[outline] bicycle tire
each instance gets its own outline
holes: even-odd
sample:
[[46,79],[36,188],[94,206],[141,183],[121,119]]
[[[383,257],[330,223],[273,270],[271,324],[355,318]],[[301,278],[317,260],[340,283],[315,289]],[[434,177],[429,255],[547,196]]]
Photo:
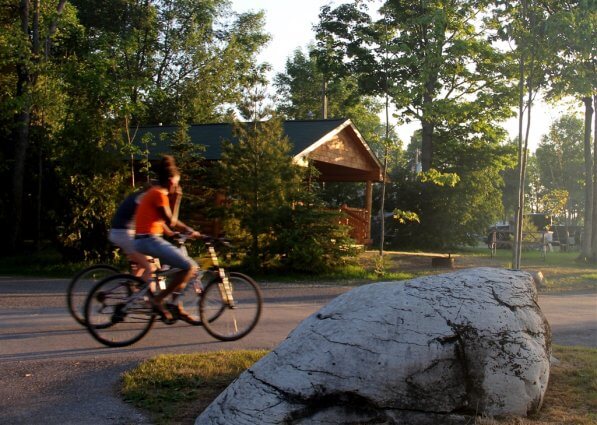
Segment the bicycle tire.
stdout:
[[[85,322],[88,330],[94,339],[109,347],[121,347],[130,345],[138,341],[148,333],[155,320],[155,314],[145,298],[139,292],[148,285],[140,278],[129,274],[118,274],[108,277],[97,284],[88,295],[85,307]],[[135,297],[136,292],[140,295]]]
[[215,275],[206,286],[200,299],[200,312],[202,323],[206,331],[213,337],[222,341],[234,341],[242,338],[250,333],[256,326],[260,318],[262,310],[262,295],[258,285],[253,279],[241,273],[231,272],[228,276],[234,301],[233,307],[225,301],[220,290],[221,279],[219,275]]
[[[209,314],[206,314],[205,318],[201,320],[201,301],[199,298],[199,309],[201,324],[203,324],[203,320],[205,320],[210,323],[217,319],[221,315],[225,309],[225,305],[220,302],[213,304]],[[202,298],[208,285],[213,281],[220,279],[218,271],[212,270],[207,270],[204,275],[202,281],[207,281],[207,283],[203,285],[203,290],[199,297]],[[217,305],[220,308],[216,308]]]
[[86,268],[77,273],[70,282],[67,291],[67,306],[70,314],[81,325],[85,326],[84,311],[85,304],[89,291],[100,281],[108,276],[121,273],[116,267],[106,264],[98,264]]

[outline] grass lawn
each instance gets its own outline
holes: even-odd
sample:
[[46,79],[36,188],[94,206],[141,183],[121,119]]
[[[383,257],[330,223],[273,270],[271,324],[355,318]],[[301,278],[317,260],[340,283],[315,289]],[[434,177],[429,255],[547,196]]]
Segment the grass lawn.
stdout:
[[[545,292],[597,291],[597,266],[577,261],[579,252],[550,252],[544,259],[540,251],[523,251],[522,258],[522,270],[531,271],[541,271],[545,278],[546,287],[540,288],[540,292]],[[429,274],[446,273],[449,269],[431,268],[431,259],[434,253],[386,251],[384,255],[384,270],[389,273],[401,272],[412,277]],[[489,249],[465,249],[450,254],[454,257],[454,264],[456,269],[476,267],[497,267],[510,268],[512,260],[511,250],[497,250],[495,257],[491,257]],[[377,263],[379,266],[379,255],[377,251],[366,251],[360,256],[359,261],[363,268],[369,270],[375,270]],[[384,279],[391,279],[391,277],[384,277]]]
[[[221,352],[183,355],[162,355],[143,363],[136,368],[124,374],[121,391],[124,399],[147,412],[157,425],[192,424],[200,412],[243,371],[268,352],[264,351],[225,351]],[[561,425],[586,425],[595,424],[597,420],[597,349],[574,347],[554,346],[554,356],[559,360],[558,364],[552,366],[550,381],[542,409],[538,415],[524,420],[519,418],[496,421],[492,419],[477,418],[477,425],[504,424]]]
[[122,395],[125,400],[146,411],[156,424],[193,424],[197,416],[241,373],[266,354],[266,350],[240,350],[180,355],[161,355],[144,362],[134,369],[124,374],[122,384]]

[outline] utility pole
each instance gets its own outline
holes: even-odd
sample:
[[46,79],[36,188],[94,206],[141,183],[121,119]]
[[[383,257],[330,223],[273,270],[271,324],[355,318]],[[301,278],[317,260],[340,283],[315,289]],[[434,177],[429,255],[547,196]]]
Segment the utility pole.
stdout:
[[325,76],[324,76],[322,84],[322,109],[321,111],[322,115],[322,119],[327,119],[328,111],[327,89],[327,80]]

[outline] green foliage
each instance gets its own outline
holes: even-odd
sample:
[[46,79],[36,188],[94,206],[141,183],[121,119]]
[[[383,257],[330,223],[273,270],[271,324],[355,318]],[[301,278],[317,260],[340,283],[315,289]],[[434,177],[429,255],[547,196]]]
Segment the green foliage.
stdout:
[[560,189],[556,189],[551,192],[544,195],[541,199],[542,209],[545,213],[554,216],[558,216],[562,215],[565,211],[569,200],[569,194],[566,190]]
[[357,2],[341,5],[333,9],[329,6],[323,7],[317,29],[317,53],[320,58],[327,58],[327,65],[340,74],[356,76],[363,94],[388,95],[401,117],[407,122],[418,120],[422,128],[422,160],[424,172],[432,167],[441,168],[441,162],[435,162],[434,154],[437,149],[437,129],[458,127],[471,135],[494,133],[499,127],[498,122],[512,115],[510,108],[514,100],[508,58],[492,45],[491,32],[478,28],[484,25],[476,18],[485,12],[488,3],[483,1],[458,1],[450,2],[428,1],[423,4],[417,1],[382,2],[377,14],[370,11],[368,2]]
[[306,56],[301,50],[296,50],[286,63],[285,72],[277,75],[274,81],[280,99],[277,109],[289,119],[313,119],[322,118],[322,105],[323,85],[325,80],[326,86],[325,91],[327,99],[327,116],[338,118],[343,117],[351,119],[359,129],[365,139],[369,141],[375,134],[380,125],[379,114],[381,107],[380,103],[371,96],[363,96],[359,89],[357,80],[354,76],[346,75],[333,75],[329,72],[325,72],[323,64],[317,58],[314,51],[312,47]]
[[460,179],[458,175],[454,173],[442,173],[435,169],[432,168],[425,172],[420,172],[417,177],[419,178],[422,183],[431,183],[438,186],[445,186],[452,187],[456,186]]
[[548,229],[539,229],[537,225],[533,221],[529,219],[525,219],[523,222],[522,235],[522,239],[523,243],[521,249],[525,251],[536,251],[542,249],[543,237],[543,231]]
[[[391,182],[388,186],[388,196],[387,205],[393,210],[408,211],[416,214],[420,221],[412,220],[393,220],[388,223],[386,232],[390,246],[398,248],[412,247],[438,249],[451,249],[464,245],[474,245],[490,224],[502,218],[502,196],[503,179],[500,173],[507,167],[512,167],[514,152],[510,145],[502,146],[496,141],[492,142],[475,140],[460,143],[450,139],[456,132],[446,132],[436,152],[437,163],[443,164],[441,169],[430,174],[435,177],[443,175],[449,177],[445,185],[439,185],[429,181],[420,181],[407,162],[391,175]],[[460,177],[456,185],[452,185],[456,180],[454,176]],[[409,148],[410,153],[415,153],[415,148]],[[415,136],[414,145],[418,142]]]
[[415,222],[420,223],[420,220],[419,215],[411,211],[406,211],[398,209],[394,209],[393,214],[393,219],[398,221],[400,224],[404,224],[408,222]]
[[174,123],[183,120],[190,122],[213,122],[223,120],[223,104],[237,104],[240,100],[241,88],[246,85],[246,78],[254,64],[256,55],[270,38],[263,33],[264,17],[262,13],[236,14],[229,9],[229,3],[223,0],[198,1],[155,2],[151,7],[155,9],[157,34],[147,46],[139,46],[148,52],[149,75],[154,77],[150,83],[147,115],[143,118],[150,122]]
[[341,214],[333,210],[327,210],[311,206],[297,205],[291,208],[287,207],[278,212],[277,222],[273,230],[275,237],[269,248],[269,253],[271,260],[277,260],[284,270],[300,272],[321,273],[337,269],[352,263],[357,252],[353,241],[349,236],[349,228],[340,224]]
[[265,122],[243,123],[235,123],[234,130],[236,141],[228,141],[223,144],[222,158],[218,165],[221,183],[231,199],[231,204],[227,211],[228,215],[239,219],[242,227],[246,228],[251,236],[251,244],[249,260],[253,268],[259,268],[260,237],[271,232],[273,220],[280,208],[291,204],[302,189],[302,183],[305,170],[292,163],[290,143],[283,133],[281,119],[275,118]]
[[212,196],[214,192],[205,186],[205,176],[204,159],[203,152],[206,150],[204,145],[196,144],[192,142],[188,133],[189,125],[181,121],[177,127],[176,131],[171,134],[169,139],[171,152],[182,175],[180,184],[184,192],[184,197],[182,198],[181,211],[186,211],[186,215],[190,215],[191,218],[189,223],[195,225],[194,220],[195,213],[200,211],[206,213],[207,205],[213,203]]
[[[343,266],[354,253],[345,228],[339,224],[337,213],[321,209],[310,192],[306,177],[315,171],[293,163],[290,144],[283,132],[281,118],[274,117],[266,121],[247,123],[235,123],[234,130],[236,141],[228,141],[223,144],[222,160],[218,164],[220,181],[230,199],[225,209],[229,229],[235,232],[228,236],[244,239],[248,254],[245,258],[245,265],[251,269],[283,267],[287,271],[315,272]],[[264,112],[258,108],[263,97],[257,90],[247,95],[248,102],[242,112],[247,116],[261,116]],[[230,223],[238,223],[236,229]]]
[[89,261],[110,258],[109,246],[107,242],[107,236],[110,225],[110,221],[115,211],[116,205],[114,201],[119,195],[118,186],[121,181],[110,176],[87,176],[73,176],[69,179],[64,176],[60,176],[64,184],[64,190],[61,194],[67,203],[58,210],[54,219],[57,224],[57,240],[65,257],[70,260],[84,260]]
[[[584,210],[584,149],[583,140],[584,136],[583,121],[574,116],[566,114],[551,125],[547,134],[542,139],[535,153],[538,175],[541,185],[538,191],[538,198],[541,199],[547,196],[551,198],[562,198],[557,194],[564,190],[568,195],[564,209],[553,210],[553,214],[560,216],[564,221],[566,217],[574,216],[580,211]],[[549,206],[541,205],[540,210],[545,211],[552,210],[553,204]]]
[[546,5],[549,12],[545,25],[546,31],[546,41],[551,51],[549,75],[550,85],[548,92],[548,98],[557,99],[567,96],[573,96],[579,99],[595,96],[595,66],[596,54],[594,46],[597,24],[597,13],[595,13],[595,4],[593,0],[580,0],[569,2],[550,2]]
[[[58,1],[29,2],[28,28],[16,6],[3,5],[0,21],[0,137],[8,142],[0,145],[0,177],[12,181],[16,163],[23,166],[22,188],[6,185],[0,192],[0,219],[2,226],[15,220],[14,213],[24,220],[22,239],[49,239],[56,243],[69,259],[96,258],[108,252],[105,237],[110,217],[133,178],[133,171],[148,174],[147,153],[135,147],[135,129],[142,124],[159,122],[182,124],[172,143],[186,180],[187,193],[195,192],[192,183],[202,170],[197,166],[202,154],[184,137],[186,123],[200,120],[221,121],[226,114],[224,105],[238,102],[257,53],[270,37],[263,33],[264,18],[261,13],[236,14],[230,10],[230,3],[224,0],[193,1],[181,0],[154,2],[131,0],[67,1],[63,10],[57,11]],[[19,197],[23,199],[22,215],[13,201]],[[29,129],[28,135],[18,130]],[[17,151],[25,153],[17,159]]]

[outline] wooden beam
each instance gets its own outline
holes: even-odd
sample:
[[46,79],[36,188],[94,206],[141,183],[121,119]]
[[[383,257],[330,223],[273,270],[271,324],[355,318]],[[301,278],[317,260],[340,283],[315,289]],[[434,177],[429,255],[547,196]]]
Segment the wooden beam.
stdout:
[[365,200],[365,207],[367,211],[368,220],[367,235],[367,239],[371,239],[371,223],[372,201],[372,181],[368,180],[366,183]]

